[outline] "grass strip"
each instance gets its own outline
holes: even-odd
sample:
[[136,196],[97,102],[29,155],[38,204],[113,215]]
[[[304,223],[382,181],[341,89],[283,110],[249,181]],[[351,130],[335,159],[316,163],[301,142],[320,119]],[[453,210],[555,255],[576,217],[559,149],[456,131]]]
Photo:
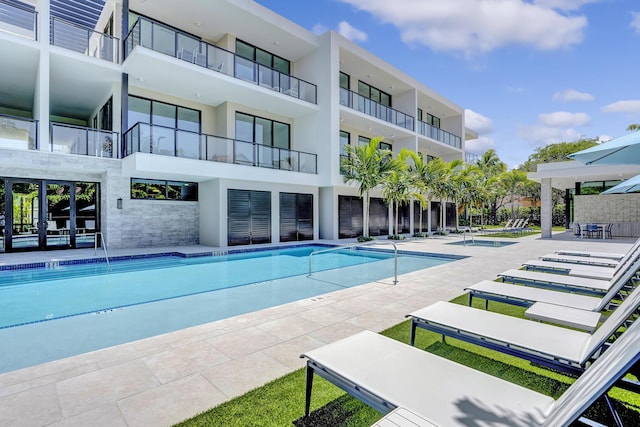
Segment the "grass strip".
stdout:
[[[320,377],[314,379],[311,413],[308,418],[303,418],[305,393],[305,373],[303,368],[291,373],[181,423],[176,426],[183,427],[227,426],[232,427],[262,426],[331,427],[352,427],[369,426],[383,416],[344,392]],[[418,330],[415,343],[417,347],[459,363],[550,396],[558,398],[575,379],[557,372],[530,364],[528,361],[449,338],[443,343],[440,335],[428,331]],[[637,425],[640,415],[640,398],[637,394],[616,388],[610,392],[624,424]],[[408,344],[410,332],[410,321],[405,321],[382,332],[386,336]],[[584,415],[609,426],[613,421],[604,402],[598,402]],[[524,308],[500,303],[492,302],[490,310],[519,317],[524,317]],[[466,294],[451,301],[464,305],[468,304]],[[474,306],[484,308],[484,302],[476,298]]]

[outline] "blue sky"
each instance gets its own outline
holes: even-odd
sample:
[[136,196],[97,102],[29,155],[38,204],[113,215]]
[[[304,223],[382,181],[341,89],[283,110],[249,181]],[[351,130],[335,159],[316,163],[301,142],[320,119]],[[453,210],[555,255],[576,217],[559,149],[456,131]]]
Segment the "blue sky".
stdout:
[[511,168],[521,164],[539,146],[586,137],[605,140],[625,135],[628,124],[640,122],[640,2],[636,0],[269,0],[257,0],[261,4],[305,28],[318,33],[331,29],[342,34],[421,82],[467,109],[467,125],[479,133],[480,139],[467,143],[467,150],[479,154],[492,147]]

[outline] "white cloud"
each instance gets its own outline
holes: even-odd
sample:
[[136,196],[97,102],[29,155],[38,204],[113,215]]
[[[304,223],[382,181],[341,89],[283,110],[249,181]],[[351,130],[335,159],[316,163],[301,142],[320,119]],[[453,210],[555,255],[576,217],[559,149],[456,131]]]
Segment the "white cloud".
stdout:
[[620,113],[627,114],[632,116],[640,114],[640,100],[622,100],[607,105],[602,107],[602,111],[608,113]]
[[494,130],[493,120],[485,116],[470,109],[465,109],[465,126],[475,131],[480,135],[485,134],[492,133]]
[[578,113],[564,112],[560,111],[560,112],[547,113],[539,115],[539,121],[542,126],[547,127],[554,127],[558,128],[563,127],[585,126],[591,123],[591,119],[589,115],[585,113]]
[[542,125],[526,126],[522,125],[518,127],[517,132],[518,137],[529,142],[530,146],[545,146],[551,144],[563,142],[575,141],[581,138],[583,135],[571,128],[567,129]]
[[631,26],[637,33],[640,33],[640,12],[631,12],[632,17]]
[[506,90],[510,93],[523,93],[527,91],[527,89],[523,87],[521,87],[507,86]]
[[557,92],[553,95],[553,101],[571,102],[575,101],[576,102],[587,102],[595,100],[594,96],[588,93],[580,92],[574,89],[568,89],[563,91]]
[[465,142],[465,150],[469,152],[474,154],[481,155],[485,152],[490,149],[495,149],[496,145],[493,139],[485,136],[480,136],[478,139],[470,140]]
[[368,37],[366,33],[362,31],[357,29],[349,24],[349,23],[345,21],[341,21],[338,25],[338,33],[348,39],[352,41],[358,42],[362,42],[366,41]]
[[311,31],[315,34],[318,35],[320,35],[326,32],[328,29],[329,28],[322,24],[318,24],[314,25]]
[[566,11],[571,11],[580,9],[583,5],[591,3],[596,3],[601,0],[535,0],[533,3],[538,6]]
[[[432,50],[463,52],[468,58],[503,47],[511,45],[528,45],[541,50],[552,50],[559,49],[582,42],[583,32],[587,25],[586,16],[574,15],[568,16],[555,10],[524,0],[399,0],[391,2],[387,0],[339,0],[367,12],[383,22],[392,24],[398,28],[405,43],[417,43],[429,46]],[[583,3],[588,0],[572,0],[574,4]]]

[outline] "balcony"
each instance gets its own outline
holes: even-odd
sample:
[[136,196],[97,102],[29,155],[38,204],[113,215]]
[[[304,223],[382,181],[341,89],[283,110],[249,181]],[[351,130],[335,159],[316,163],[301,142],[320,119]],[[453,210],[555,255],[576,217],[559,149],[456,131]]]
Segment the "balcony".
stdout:
[[340,104],[381,120],[412,131],[414,130],[414,117],[379,103],[350,90],[340,87]]
[[461,142],[461,138],[451,133],[435,127],[428,124],[422,121],[418,121],[418,133],[422,135],[433,139],[458,149],[462,149]]
[[231,52],[203,41],[186,33],[181,32],[151,19],[140,17],[136,22],[125,39],[125,58],[129,55],[137,45],[156,51],[201,67],[252,83],[289,96],[312,103],[317,105],[317,87],[313,84],[300,79],[238,56]]
[[28,5],[16,2],[11,2],[4,0],[0,0],[0,31],[2,31],[13,34],[33,40],[37,40],[37,13],[33,6]]
[[60,153],[108,158],[117,158],[118,154],[118,138],[119,134],[116,132],[58,123],[52,123],[50,131],[51,147],[51,151]]
[[50,44],[70,50],[92,57],[115,63],[119,63],[119,39],[107,34],[97,32],[92,29],[79,26],[73,23],[54,17],[51,20]]
[[0,115],[0,148],[19,150],[38,150],[38,121],[24,118],[5,115]]
[[313,174],[317,174],[317,155],[298,151],[268,146],[253,142],[240,141],[222,137],[143,123],[137,123],[124,134],[123,141],[124,147],[123,158],[137,152],[219,162]]

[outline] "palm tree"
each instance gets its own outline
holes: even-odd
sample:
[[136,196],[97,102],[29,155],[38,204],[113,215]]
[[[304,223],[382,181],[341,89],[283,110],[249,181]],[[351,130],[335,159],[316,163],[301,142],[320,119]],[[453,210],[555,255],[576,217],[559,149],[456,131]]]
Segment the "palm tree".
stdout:
[[369,217],[370,191],[379,185],[392,167],[391,158],[392,154],[390,150],[383,150],[379,148],[379,144],[382,138],[373,138],[368,144],[355,146],[350,145],[346,145],[345,150],[346,157],[343,158],[342,168],[344,173],[343,178],[346,183],[356,183],[358,186],[359,193],[363,200],[363,237],[369,238]]
[[[484,185],[484,189],[486,193],[486,202],[489,204],[490,212],[494,225],[497,221],[498,202],[503,199],[504,195],[501,186],[496,185],[497,177],[507,170],[507,165],[500,160],[494,149],[490,149],[483,154],[477,163],[477,165],[481,172],[481,178]],[[484,212],[484,203],[483,201],[482,211]],[[484,223],[482,219],[480,223]]]
[[525,172],[518,170],[514,169],[507,172],[505,172],[500,176],[500,180],[506,190],[508,195],[510,195],[511,207],[512,214],[511,215],[512,219],[515,219],[514,210],[514,204],[515,196],[522,193],[528,180]]
[[449,173],[450,178],[448,188],[448,198],[454,202],[455,208],[455,227],[458,231],[459,223],[459,216],[458,212],[459,206],[467,200],[469,200],[469,191],[471,168],[460,159],[456,159],[448,163]]
[[399,235],[398,229],[399,215],[399,206],[408,203],[415,198],[421,198],[413,176],[409,171],[408,158],[416,156],[413,151],[403,148],[395,159],[391,161],[392,167],[386,175],[382,183],[382,191],[384,200],[394,208],[394,237]]
[[630,124],[627,128],[626,130],[629,131],[640,131],[640,124]]
[[446,163],[439,158],[436,158],[425,161],[422,154],[414,152],[411,156],[413,163],[410,169],[413,175],[417,192],[422,197],[417,197],[420,203],[420,213],[419,230],[422,234],[422,213],[426,204],[431,200],[435,198],[440,198],[444,197],[444,188],[446,181]]

